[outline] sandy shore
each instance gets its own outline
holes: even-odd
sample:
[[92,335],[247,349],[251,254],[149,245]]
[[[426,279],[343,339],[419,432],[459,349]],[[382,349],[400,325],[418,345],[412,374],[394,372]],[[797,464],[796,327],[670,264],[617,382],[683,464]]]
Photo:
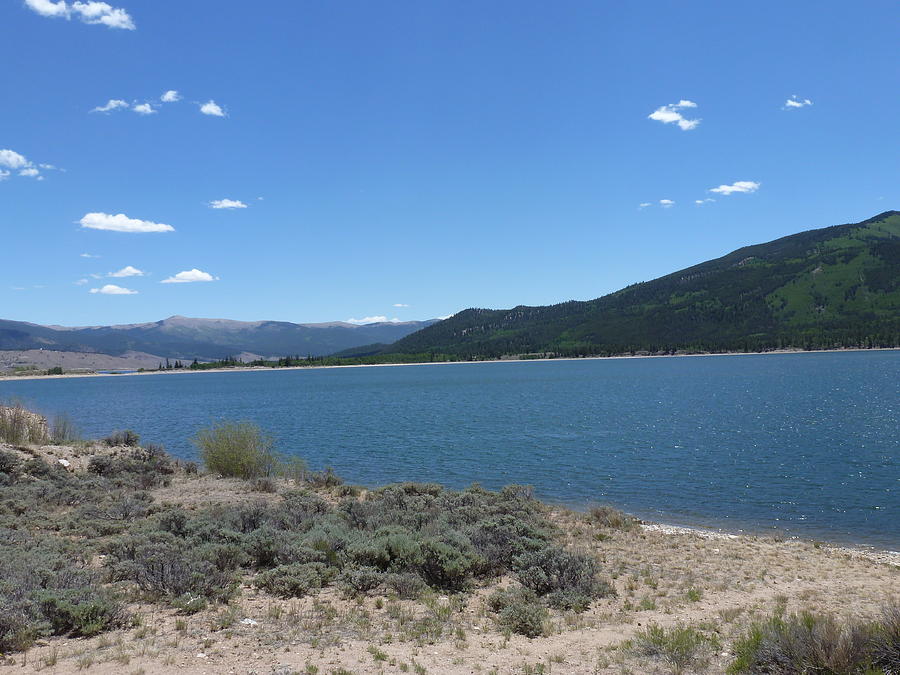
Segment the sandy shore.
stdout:
[[[446,675],[552,673],[579,675],[663,674],[673,672],[669,663],[635,651],[629,642],[649,625],[695,627],[714,638],[718,647],[684,673],[724,673],[733,656],[732,645],[752,624],[778,611],[826,611],[845,618],[874,616],[900,590],[900,553],[874,553],[804,541],[742,535],[656,524],[625,529],[605,528],[585,514],[555,507],[549,514],[567,546],[597,557],[617,596],[598,600],[584,613],[553,611],[544,635],[533,639],[503,631],[485,602],[492,590],[514,582],[507,577],[466,594],[432,597],[431,604],[370,596],[350,599],[332,588],[300,599],[282,600],[246,583],[229,607],[214,606],[188,617],[164,605],[134,602],[129,609],[140,618],[140,625],[89,639],[50,638],[0,665],[0,671],[45,670],[54,673],[88,672],[113,675],[125,673],[237,673],[249,675],[426,673]],[[278,500],[278,495],[253,493],[244,481],[207,476],[181,477],[168,486],[152,490],[154,502],[189,508]],[[43,448],[51,462],[67,455],[75,467],[85,456],[69,456],[66,448]],[[414,631],[417,621],[434,621],[439,615],[440,629],[426,637]]]
[[75,373],[59,375],[1,375],[0,381],[45,380],[105,377],[125,377],[159,375],[176,375],[210,373],[236,373],[349,368],[368,368],[418,366],[433,366],[471,364],[519,364],[561,361],[658,359],[708,357],[793,355],[800,354],[858,352],[900,351],[900,347],[874,349],[797,350],[776,350],[765,352],[738,352],[664,355],[626,355],[612,356],[574,357],[531,359],[496,359],[476,361],[453,361],[431,362],[364,364],[281,367],[282,368],[252,367],[219,368],[202,370],[191,370],[187,368],[175,370],[153,371],[122,373]]
[[[163,603],[148,603],[136,594],[128,609],[138,620],[134,626],[89,638],[54,637],[39,641],[29,652],[0,659],[0,672],[96,673],[113,675],[159,673],[273,675],[395,674],[488,675],[560,674],[585,675],[661,674],[674,672],[668,662],[635,650],[631,641],[649,626],[690,626],[710,637],[712,646],[683,673],[723,673],[734,657],[733,645],[753,624],[778,612],[823,611],[845,619],[876,616],[885,601],[900,600],[900,553],[855,549],[801,540],[745,535],[651,523],[623,528],[609,527],[587,514],[550,506],[547,516],[558,527],[562,545],[595,557],[617,594],[595,601],[585,613],[552,610],[542,636],[530,638],[503,630],[486,600],[495,589],[516,583],[510,576],[484,583],[465,593],[431,596],[419,601],[371,595],[349,598],[332,587],[302,598],[283,599],[264,592],[247,579],[228,606],[214,605],[188,616]],[[246,481],[179,473],[169,485],[148,490],[154,504],[191,509],[278,502],[279,494],[254,492]],[[27,453],[55,464],[66,459],[70,471],[83,472],[94,452],[113,453],[118,449],[34,445]],[[337,498],[325,488],[318,490],[328,500]],[[421,625],[431,626],[427,635],[417,630]]]

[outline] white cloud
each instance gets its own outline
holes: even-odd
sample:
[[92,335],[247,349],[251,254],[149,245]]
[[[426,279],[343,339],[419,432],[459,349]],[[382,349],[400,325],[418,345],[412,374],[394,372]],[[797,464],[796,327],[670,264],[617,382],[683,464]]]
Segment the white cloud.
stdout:
[[110,99],[105,105],[96,107],[89,112],[109,112],[117,109],[130,107],[126,101],[119,99]]
[[394,302],[393,307],[398,308],[407,308],[411,305],[403,303],[395,303]]
[[14,151],[7,149],[0,149],[0,167],[4,167],[15,170],[31,166],[31,163],[22,155]]
[[364,317],[360,319],[352,318],[347,319],[345,322],[357,325],[362,325],[374,323],[396,323],[402,321],[398,318],[388,319],[386,316],[380,315],[378,316],[374,316]]
[[83,228],[110,231],[134,233],[164,232],[175,231],[171,225],[130,218],[121,213],[114,215],[98,212],[92,212],[85,215],[79,222]]
[[85,285],[89,283],[89,280],[86,278],[82,278],[72,283],[79,286]]
[[246,204],[239,200],[222,199],[220,200],[214,200],[209,203],[209,207],[215,209],[242,209],[247,208]]
[[664,208],[670,208],[675,205],[675,201],[668,199],[660,199],[659,202],[660,206]]
[[142,104],[135,104],[132,108],[133,111],[141,115],[149,115],[153,114],[157,112],[149,103],[144,103]]
[[211,282],[219,279],[210,274],[195,268],[190,270],[180,272],[160,282],[161,283],[182,283],[205,282]]
[[688,108],[696,108],[697,104],[693,101],[682,99],[678,103],[665,105],[660,107],[647,116],[653,120],[659,121],[665,124],[676,123],[683,131],[691,130],[697,127],[701,120],[699,119],[687,119],[678,111]]
[[88,253],[83,253],[79,255],[81,256],[79,257],[86,258],[98,258],[101,256]]
[[212,100],[200,105],[200,112],[206,115],[221,117],[225,117],[226,114],[222,108]]
[[180,101],[182,97],[177,90],[168,90],[159,98],[163,102],[175,102]]
[[0,149],[0,180],[4,180],[8,178],[12,175],[12,171],[17,171],[19,176],[36,178],[38,181],[43,180],[38,167],[49,167],[50,165],[36,165],[21,154],[10,149]]
[[108,275],[109,277],[118,278],[122,278],[136,276],[144,276],[144,272],[134,267],[129,265],[116,272],[113,272]]
[[137,294],[137,291],[111,284],[107,284],[99,288],[94,288],[90,289],[90,293],[94,294],[117,295],[128,295]]
[[644,202],[639,204],[638,209],[641,210],[646,208],[652,205],[652,203],[648,202]]
[[715,199],[711,198],[706,198],[704,199],[698,199],[693,202],[697,205],[703,205],[707,203],[715,202]]
[[453,314],[449,314],[447,315],[436,317],[439,320],[445,320],[455,315]]
[[711,188],[709,191],[717,194],[728,195],[735,193],[751,193],[757,191],[761,184],[753,181],[737,181],[730,185],[721,185],[716,188]]
[[787,101],[786,99],[783,109],[800,108],[813,105],[811,100],[807,98],[803,99],[799,99],[796,95],[792,95]]
[[69,9],[65,0],[54,2],[50,0],[25,0],[26,5],[31,9],[42,16],[49,17],[58,17],[62,16],[68,18],[69,13]]
[[124,9],[111,7],[107,2],[87,1],[88,2],[75,1],[70,4],[65,0],[25,0],[26,5],[31,9],[42,16],[53,18],[61,17],[69,19],[74,16],[84,23],[92,25],[104,25],[108,27],[129,30],[134,30],[136,26],[132,18]]

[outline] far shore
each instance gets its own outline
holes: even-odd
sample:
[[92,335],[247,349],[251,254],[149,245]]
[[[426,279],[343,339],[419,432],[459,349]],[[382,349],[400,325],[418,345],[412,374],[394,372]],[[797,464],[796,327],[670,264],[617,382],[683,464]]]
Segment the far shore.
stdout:
[[761,352],[734,352],[654,355],[629,355],[570,357],[525,359],[498,359],[396,363],[360,364],[280,367],[250,366],[193,370],[189,368],[135,372],[101,373],[97,372],[81,373],[65,373],[61,375],[0,375],[0,381],[43,380],[106,377],[118,377],[210,373],[265,372],[299,370],[419,366],[500,363],[517,364],[556,361],[614,360],[740,356],[755,356],[855,352],[900,351],[899,347],[866,349],[860,348],[822,349],[816,350],[786,349]]

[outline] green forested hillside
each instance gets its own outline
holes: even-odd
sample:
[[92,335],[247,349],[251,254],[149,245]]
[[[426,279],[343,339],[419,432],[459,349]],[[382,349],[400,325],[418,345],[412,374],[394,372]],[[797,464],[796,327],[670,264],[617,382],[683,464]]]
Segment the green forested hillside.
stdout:
[[787,347],[812,348],[900,346],[900,212],[889,211],[863,222],[807,231],[762,244],[741,248],[725,256],[593,300],[540,307],[519,306],[508,310],[469,309],[382,348],[382,353],[428,353],[452,355],[461,358],[496,357],[507,354],[551,352],[562,355],[616,354],[637,351],[753,351]]

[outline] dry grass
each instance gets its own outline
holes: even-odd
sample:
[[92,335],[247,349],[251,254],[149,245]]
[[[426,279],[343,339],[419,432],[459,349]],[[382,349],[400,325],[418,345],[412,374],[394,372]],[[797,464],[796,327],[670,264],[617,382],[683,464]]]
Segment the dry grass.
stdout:
[[[722,673],[733,660],[732,647],[752,625],[779,613],[785,616],[806,611],[833,614],[838,620],[877,616],[882,602],[900,589],[900,568],[896,563],[810,542],[751,537],[726,537],[641,526],[616,527],[593,515],[560,510],[550,513],[568,547],[591,553],[618,594],[595,601],[585,613],[551,610],[540,636],[533,639],[508,632],[488,605],[489,595],[513,582],[507,576],[468,593],[441,595],[431,591],[422,601],[363,596],[349,598],[333,587],[302,598],[280,599],[248,585],[241,586],[236,600],[226,607],[213,605],[191,617],[159,605],[133,602],[128,611],[141,618],[138,626],[87,639],[52,638],[6,663],[46,672],[145,673],[273,672],[428,673],[525,673],[615,674],[684,671]],[[252,493],[246,482],[178,474],[170,485],[151,490],[156,505],[172,501],[190,509],[217,503],[281,499],[277,493]],[[85,449],[34,448],[30,451],[53,461],[82,454]],[[661,637],[656,651],[636,647],[651,624]],[[332,501],[335,494],[324,488],[321,494]]]

